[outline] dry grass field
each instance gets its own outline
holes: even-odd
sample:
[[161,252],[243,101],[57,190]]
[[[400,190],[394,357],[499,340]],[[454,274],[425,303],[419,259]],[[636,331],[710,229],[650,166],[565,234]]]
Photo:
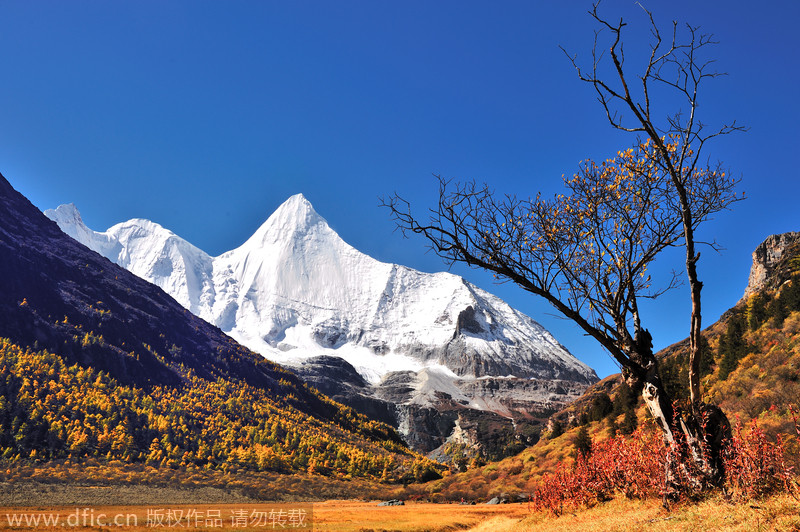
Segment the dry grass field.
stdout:
[[441,532],[461,530],[477,532],[508,532],[645,531],[650,532],[667,531],[692,532],[703,531],[800,531],[800,503],[790,496],[782,495],[762,501],[757,504],[733,505],[717,498],[695,505],[688,505],[666,512],[657,501],[638,501],[616,500],[585,510],[556,517],[550,514],[529,512],[526,504],[465,506],[454,504],[410,504],[398,507],[379,508],[373,503],[331,501],[314,505],[314,530],[335,532],[354,531],[422,531]]
[[[789,495],[779,495],[754,504],[732,505],[719,498],[666,511],[655,501],[636,501],[616,500],[584,510],[559,516],[531,513],[525,504],[494,505],[474,505],[411,503],[401,506],[378,507],[376,501],[332,501],[297,504],[228,503],[196,505],[118,506],[88,508],[56,507],[0,508],[0,530],[63,530],[71,528],[86,530],[120,530],[132,532],[157,529],[168,530],[309,530],[333,532],[360,531],[473,531],[478,532],[571,531],[800,531],[800,503]],[[31,522],[39,516],[38,526]]]
[[252,530],[387,531],[467,530],[489,520],[500,519],[515,523],[530,515],[524,505],[479,505],[469,506],[422,503],[411,503],[404,506],[379,507],[376,502],[330,501],[321,503],[279,504],[244,503],[189,505],[183,504],[150,506],[46,507],[0,508],[0,530],[67,530],[74,527],[83,530],[123,530],[127,532],[162,530]]
[[584,510],[557,517],[545,514],[533,515],[519,521],[494,519],[472,529],[476,532],[517,532],[526,531],[547,532],[602,531],[639,532],[680,532],[717,531],[734,532],[779,531],[800,531],[800,503],[789,495],[781,495],[752,504],[730,504],[719,497],[700,503],[676,508],[669,512],[663,509],[657,500],[633,501],[618,499]]
[[516,523],[530,515],[526,504],[494,505],[476,505],[409,503],[403,506],[378,507],[376,502],[329,501],[314,505],[314,530],[330,532],[361,531],[442,531],[469,530],[487,521],[500,520]]

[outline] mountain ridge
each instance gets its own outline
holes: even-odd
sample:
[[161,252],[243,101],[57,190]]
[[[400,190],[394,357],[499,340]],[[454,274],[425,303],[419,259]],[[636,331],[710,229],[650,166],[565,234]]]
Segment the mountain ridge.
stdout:
[[[138,219],[116,224],[102,234],[85,227],[75,206],[60,207],[45,214],[65,225],[65,232],[83,239],[85,244],[165,290],[190,311],[218,327],[244,345],[291,370],[338,401],[396,427],[417,452],[434,453],[464,427],[493,429],[471,439],[490,438],[482,443],[486,456],[502,456],[505,451],[496,447],[515,449],[521,441],[530,441],[542,416],[578,397],[597,377],[593,370],[576,359],[544,327],[491,294],[450,273],[425,273],[397,264],[379,262],[347,244],[301,194],[290,197],[242,244],[213,258],[160,225]],[[339,383],[328,376],[331,371],[348,377]],[[343,362],[334,364],[329,357],[338,357]]]
[[[215,324],[251,348],[280,362],[293,358],[284,354],[295,349],[342,356],[373,383],[385,375],[387,368],[369,367],[376,359],[368,355],[395,355],[415,369],[438,364],[463,377],[514,375],[520,377],[573,379],[589,383],[597,378],[592,370],[576,359],[540,325],[464,279],[448,273],[425,274],[400,265],[376,261],[343,241],[300,193],[288,199],[241,246],[213,257],[157,224],[135,221],[123,222],[102,233],[89,230],[78,216],[64,216],[62,207],[44,212],[90,247],[168,291],[189,310]],[[344,345],[367,349],[356,353],[342,353]],[[194,274],[198,279],[181,282],[175,278]],[[319,352],[319,348],[337,350],[333,353]],[[415,361],[403,360],[409,353]],[[395,333],[386,332],[390,323]],[[77,212],[74,206],[65,210]]]

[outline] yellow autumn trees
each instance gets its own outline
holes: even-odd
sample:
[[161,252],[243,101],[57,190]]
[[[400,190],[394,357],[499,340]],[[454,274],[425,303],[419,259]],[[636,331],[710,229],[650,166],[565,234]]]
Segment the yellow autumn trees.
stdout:
[[[311,472],[349,478],[400,479],[411,475],[420,461],[436,470],[436,466],[405,448],[385,442],[386,426],[371,421],[340,405],[342,419],[340,424],[318,419],[277,401],[265,390],[221,379],[211,383],[188,372],[185,384],[179,387],[155,386],[149,389],[122,385],[103,372],[66,363],[57,355],[23,349],[4,339],[0,339],[0,455],[6,461],[95,458],[173,467],[196,466],[217,469],[243,468],[256,471]],[[375,433],[374,442],[357,436],[347,429],[348,424],[364,434]]]

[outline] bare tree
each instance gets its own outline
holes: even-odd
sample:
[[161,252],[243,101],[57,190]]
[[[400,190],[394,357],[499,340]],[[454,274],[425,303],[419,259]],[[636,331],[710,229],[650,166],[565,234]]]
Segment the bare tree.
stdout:
[[[679,38],[679,24],[673,21],[670,33],[665,40],[654,20],[652,13],[642,8],[648,19],[652,40],[648,59],[641,72],[632,76],[626,69],[622,35],[625,24],[623,20],[613,22],[598,13],[598,3],[593,6],[591,16],[610,35],[608,53],[612,67],[608,76],[600,74],[605,58],[600,43],[601,32],[597,32],[592,54],[591,69],[584,70],[574,56],[570,58],[581,80],[593,86],[610,125],[616,129],[646,136],[657,148],[659,163],[672,182],[682,220],[686,275],[689,283],[691,299],[689,382],[691,416],[680,422],[695,461],[705,473],[715,476],[701,456],[710,439],[723,437],[706,429],[703,425],[716,425],[705,418],[709,408],[701,401],[700,378],[702,320],[701,307],[701,292],[703,285],[698,276],[697,265],[700,257],[695,236],[696,223],[689,184],[696,172],[703,170],[701,155],[708,142],[716,137],[745,130],[734,121],[715,128],[703,123],[698,116],[700,87],[707,81],[725,74],[714,70],[714,61],[705,58],[705,52],[717,43],[710,34],[701,33],[699,28],[687,24]],[[651,96],[656,88],[665,88],[682,106],[676,113],[662,117],[654,115]],[[732,186],[721,172],[719,179],[719,187]],[[638,93],[629,83],[637,80],[641,85]]]
[[[599,76],[603,55],[599,51],[600,31],[594,43],[592,68],[587,72],[579,67],[576,58],[571,58],[581,79],[594,85],[611,126],[639,135],[632,147],[601,163],[585,161],[574,176],[564,181],[568,193],[551,198],[520,199],[509,195],[499,197],[487,186],[470,182],[455,185],[440,178],[439,202],[426,221],[415,217],[406,201],[396,194],[384,200],[401,229],[426,236],[433,250],[449,264],[464,263],[494,272],[499,279],[511,281],[547,301],[599,342],[619,364],[630,385],[639,390],[673,450],[674,461],[668,465],[672,487],[699,490],[722,483],[724,476],[720,454],[724,440],[729,439],[730,427],[722,411],[701,401],[699,385],[701,313],[695,233],[699,225],[737,200],[735,179],[728,177],[718,164],[703,163],[699,157],[708,140],[741,129],[733,123],[710,132],[697,118],[698,90],[703,80],[720,75],[709,71],[710,62],[701,63],[699,56],[714,41],[689,26],[687,43],[678,43],[677,24],[673,24],[671,43],[665,45],[651,14],[646,11],[654,41],[642,74],[640,99],[630,91],[622,50],[623,21],[612,25],[598,15],[596,5],[590,13],[611,36],[610,57],[614,77],[608,81]],[[690,332],[690,407],[687,412],[676,411],[662,383],[649,332],[641,325],[639,299],[657,297],[677,284],[676,275],[656,287],[647,269],[668,246],[684,245],[692,305]],[[674,113],[657,126],[651,117],[651,85],[660,83],[684,97],[688,105],[688,114]]]
[[[692,311],[690,330],[690,359],[689,388],[691,401],[694,406],[701,401],[699,384],[701,317],[701,288],[696,266],[700,256],[696,249],[694,216],[686,184],[702,165],[700,157],[707,142],[716,137],[745,129],[733,122],[711,130],[698,119],[699,90],[702,83],[725,74],[713,70],[713,61],[703,59],[702,54],[710,46],[717,44],[709,34],[701,34],[698,27],[686,26],[686,41],[678,41],[678,22],[673,22],[670,38],[665,42],[650,12],[642,8],[648,17],[653,40],[648,60],[641,74],[635,77],[641,82],[641,92],[637,93],[629,86],[630,75],[624,68],[625,58],[622,41],[623,21],[612,23],[598,15],[598,3],[590,13],[598,23],[611,33],[609,53],[614,72],[607,78],[602,77],[600,70],[604,54],[600,52],[599,38],[601,33],[596,34],[591,70],[586,71],[579,66],[574,56],[570,58],[581,80],[593,85],[610,124],[618,130],[646,135],[657,149],[660,163],[671,179],[678,199],[682,219],[686,259],[686,271],[691,293]],[[651,94],[657,85],[668,88],[682,100],[686,108],[663,118],[663,123],[658,123],[652,112]]]

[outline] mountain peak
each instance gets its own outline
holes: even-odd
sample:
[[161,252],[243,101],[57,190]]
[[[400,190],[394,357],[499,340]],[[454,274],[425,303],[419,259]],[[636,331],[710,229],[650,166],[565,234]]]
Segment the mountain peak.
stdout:
[[[110,253],[109,240],[105,235],[101,235],[88,228],[83,221],[81,215],[76,206],[72,203],[61,205],[55,209],[49,209],[44,211],[44,215],[48,218],[57,223],[61,230],[74,239],[84,243],[89,247],[103,254]],[[92,241],[93,245],[87,244]]]
[[140,239],[145,238],[160,238],[164,240],[175,240],[182,241],[184,240],[168,229],[156,222],[142,218],[134,218],[127,221],[119,223],[111,227],[108,232],[114,234],[118,239],[127,238],[136,238]]
[[316,212],[312,205],[303,194],[299,193],[290,197],[281,204],[242,247],[250,248],[255,247],[260,248],[269,243],[291,240],[292,236],[301,237],[309,233],[315,226],[323,230],[328,228],[327,222]]
[[280,205],[270,217],[270,219],[275,218],[280,218],[293,217],[299,221],[316,221],[321,218],[315,210],[310,202],[301,192],[290,197]]
[[311,207],[310,201],[301,193],[298,193],[293,195],[288,198],[283,202],[282,206],[286,206],[301,205]]
[[55,209],[47,209],[44,213],[47,217],[60,224],[63,222],[74,224],[84,225],[81,215],[74,203],[70,203],[66,204],[62,204]]
[[596,378],[592,370],[577,360],[538,324],[495,297],[450,274],[429,274],[377,261],[347,244],[322,218],[303,194],[295,194],[282,203],[252,236],[239,247],[213,258],[199,251],[163,238],[121,238],[112,260],[160,286],[192,311],[216,324],[249,347],[275,360],[290,362],[312,354],[336,354],[351,363],[368,380],[376,381],[393,371],[432,365],[444,365],[456,375],[476,377],[515,375],[522,378],[553,378],[589,382]]

